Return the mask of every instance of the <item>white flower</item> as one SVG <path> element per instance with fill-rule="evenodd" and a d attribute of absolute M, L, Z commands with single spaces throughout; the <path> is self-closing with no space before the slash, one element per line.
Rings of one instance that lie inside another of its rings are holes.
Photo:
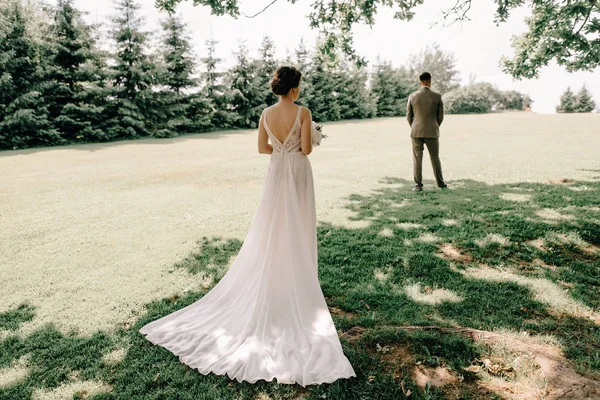
<path fill-rule="evenodd" d="M 311 133 L 312 138 L 312 142 L 313 146 L 318 146 L 321 144 L 321 140 L 328 137 L 322 133 L 322 126 L 313 121 L 312 124 L 312 135 Z"/>

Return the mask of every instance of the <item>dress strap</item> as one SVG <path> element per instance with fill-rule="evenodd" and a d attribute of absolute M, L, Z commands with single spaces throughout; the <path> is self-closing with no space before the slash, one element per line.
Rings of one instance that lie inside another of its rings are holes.
<path fill-rule="evenodd" d="M 298 110 L 295 122 L 295 124 L 300 122 L 300 118 L 302 107 L 303 106 L 298 106 Z"/>

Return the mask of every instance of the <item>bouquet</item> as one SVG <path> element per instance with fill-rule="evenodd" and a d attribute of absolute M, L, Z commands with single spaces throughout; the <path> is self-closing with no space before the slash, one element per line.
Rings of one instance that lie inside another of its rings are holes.
<path fill-rule="evenodd" d="M 318 146 L 321 144 L 321 140 L 327 138 L 328 136 L 322 133 L 322 126 L 317 124 L 313 120 L 312 125 L 312 135 L 311 133 L 312 138 L 312 142 L 313 146 Z"/>

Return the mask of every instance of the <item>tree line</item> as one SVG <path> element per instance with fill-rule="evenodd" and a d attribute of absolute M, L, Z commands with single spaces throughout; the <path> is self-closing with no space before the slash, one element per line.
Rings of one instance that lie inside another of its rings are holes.
<path fill-rule="evenodd" d="M 389 61 L 379 60 L 370 72 L 341 55 L 335 57 L 311 50 L 303 40 L 285 60 L 276 59 L 274 42 L 267 36 L 263 39 L 256 58 L 250 57 L 247 45 L 242 40 L 235 54 L 235 65 L 225 70 L 216 54 L 218 43 L 215 39 L 206 40 L 205 57 L 195 59 L 187 26 L 175 15 L 166 16 L 161 23 L 159 46 L 152 46 L 140 15 L 140 7 L 135 0 L 117 0 L 111 24 L 108 52 L 101 49 L 102 39 L 96 26 L 86 24 L 71 0 L 59 0 L 55 7 L 18 0 L 9 0 L 1 5 L 0 38 L 0 150 L 83 142 L 96 142 L 151 137 L 173 137 L 180 134 L 221 129 L 255 128 L 263 108 L 278 100 L 269 89 L 269 82 L 276 67 L 282 63 L 296 65 L 304 74 L 300 103 L 310 108 L 316 122 L 405 115 L 407 98 L 417 87 L 417 74 L 428 69 L 435 77 L 434 86 L 448 99 L 447 112 L 464 113 L 488 112 L 497 109 L 525 109 L 530 102 L 527 96 L 517 92 L 502 92 L 486 82 L 460 87 L 454 56 L 435 46 L 412 57 L 407 67 L 393 67 Z"/>
<path fill-rule="evenodd" d="M 587 113 L 592 112 L 596 109 L 596 105 L 592 96 L 585 84 L 576 95 L 569 86 L 561 96 L 559 105 L 555 108 L 557 113 Z"/>

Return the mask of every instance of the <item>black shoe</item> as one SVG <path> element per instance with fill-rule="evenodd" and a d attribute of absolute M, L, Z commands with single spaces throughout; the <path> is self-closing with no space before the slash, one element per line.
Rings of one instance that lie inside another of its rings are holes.
<path fill-rule="evenodd" d="M 419 192 L 423 191 L 423 187 L 421 186 L 416 186 L 411 190 L 414 192 Z"/>
<path fill-rule="evenodd" d="M 439 186 L 439 188 L 444 190 L 445 189 L 449 189 L 448 185 L 442 185 L 444 186 Z"/>

